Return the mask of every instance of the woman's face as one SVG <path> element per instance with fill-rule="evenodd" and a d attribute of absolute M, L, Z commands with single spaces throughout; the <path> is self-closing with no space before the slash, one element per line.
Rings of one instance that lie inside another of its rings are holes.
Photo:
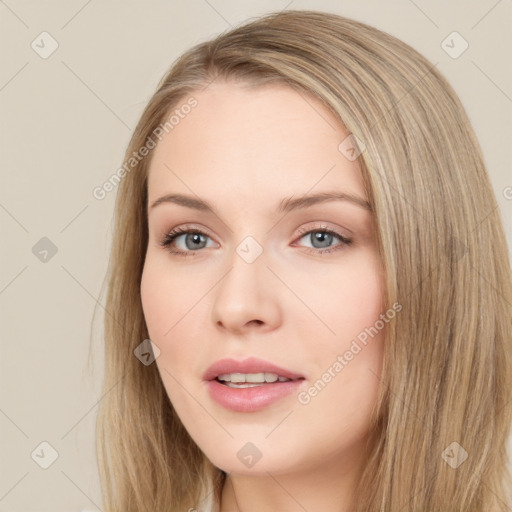
<path fill-rule="evenodd" d="M 148 209 L 149 239 L 141 286 L 142 303 L 150 337 L 161 353 L 155 361 L 169 398 L 188 432 L 207 457 L 223 471 L 248 474 L 283 473 L 330 465 L 353 465 L 364 443 L 379 383 L 383 351 L 383 278 L 373 226 L 356 153 L 350 150 L 349 135 L 319 101 L 280 84 L 249 89 L 237 83 L 215 82 L 203 91 L 192 94 L 198 105 L 180 110 L 179 120 L 154 148 L 148 178 Z M 167 236 L 178 227 L 174 240 Z"/>

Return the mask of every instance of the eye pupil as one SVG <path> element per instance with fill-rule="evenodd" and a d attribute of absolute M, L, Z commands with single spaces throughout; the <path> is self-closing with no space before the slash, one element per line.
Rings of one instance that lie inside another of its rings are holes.
<path fill-rule="evenodd" d="M 186 236 L 186 243 L 187 249 L 197 249 L 197 246 L 190 247 L 188 243 L 189 237 L 191 237 L 193 241 L 193 244 L 200 244 L 201 242 L 202 235 L 198 233 L 193 233 Z"/>
<path fill-rule="evenodd" d="M 322 248 L 326 246 L 328 247 L 332 242 L 333 235 L 323 231 L 318 231 L 312 234 L 315 240 L 315 241 L 325 244 L 320 247 L 321 248 Z"/>

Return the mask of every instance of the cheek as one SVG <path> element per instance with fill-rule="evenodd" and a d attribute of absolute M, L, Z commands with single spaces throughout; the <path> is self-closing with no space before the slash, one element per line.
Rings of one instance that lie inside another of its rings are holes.
<path fill-rule="evenodd" d="M 162 379 L 167 394 L 176 407 L 184 400 L 178 382 L 184 377 L 176 372 L 178 368 L 190 368 L 190 344 L 181 342 L 177 336 L 186 320 L 187 309 L 190 310 L 190 306 L 186 307 L 187 299 L 186 288 L 177 284 L 175 278 L 171 280 L 172 273 L 164 262 L 160 262 L 158 257 L 148 254 L 146 260 L 141 280 L 141 298 L 144 316 L 150 340 L 160 349 L 160 354 L 155 362 Z"/>
<path fill-rule="evenodd" d="M 332 274 L 332 285 L 316 289 L 312 302 L 324 324 L 317 322 L 309 325 L 307 338 L 315 341 L 310 347 L 311 355 L 319 372 L 313 378 L 308 392 L 302 396 L 305 409 L 309 409 L 311 421 L 308 427 L 312 432 L 321 428 L 325 421 L 348 429 L 356 436 L 365 431 L 372 410 L 376 401 L 384 353 L 385 323 L 382 319 L 384 282 L 381 266 L 375 255 L 363 255 Z"/>
<path fill-rule="evenodd" d="M 340 320 L 336 325 L 337 337 L 323 338 L 323 343 L 317 345 L 314 354 L 319 369 L 308 384 L 310 386 L 298 398 L 303 416 L 297 415 L 301 422 L 304 437 L 314 436 L 318 439 L 320 451 L 334 447 L 349 446 L 362 440 L 366 435 L 370 426 L 370 419 L 377 402 L 384 352 L 384 343 L 385 329 L 374 331 L 368 328 L 374 325 L 380 314 L 380 310 L 373 308 L 364 313 L 354 311 L 354 317 L 347 319 L 348 325 L 343 325 Z"/>
<path fill-rule="evenodd" d="M 374 252 L 365 250 L 352 253 L 337 264 L 317 273 L 305 270 L 300 273 L 292 272 L 287 275 L 288 282 L 293 284 L 292 288 L 298 297 L 303 298 L 308 312 L 301 301 L 291 300 L 288 313 L 301 323 L 301 330 L 310 334 L 304 338 L 311 340 L 317 351 L 318 360 L 325 355 L 347 350 L 351 340 L 376 322 L 383 311 L 384 280 L 381 265 L 378 258 Z"/>
<path fill-rule="evenodd" d="M 383 284 L 379 271 L 374 267 L 368 266 L 360 271 L 349 274 L 343 280 L 343 284 L 336 300 L 332 300 L 330 304 L 330 316 L 333 320 L 335 332 L 344 339 L 356 337 L 367 328 L 375 324 L 383 310 Z"/>
<path fill-rule="evenodd" d="M 172 269 L 165 256 L 148 252 L 141 280 L 141 299 L 145 319 L 151 339 L 156 343 L 160 342 L 169 343 L 183 319 L 192 313 L 191 309 L 204 292 L 200 293 L 195 283 L 191 282 L 189 278 L 182 277 L 180 273 Z"/>
<path fill-rule="evenodd" d="M 179 377 L 180 382 L 189 377 L 188 372 L 197 367 L 198 354 L 204 341 L 204 334 L 206 327 L 207 311 L 210 304 L 207 292 L 211 286 L 201 273 L 180 272 L 172 268 L 165 256 L 148 253 L 142 275 L 140 290 L 144 316 L 150 339 L 156 344 L 160 351 L 160 356 L 155 360 L 169 394 L 178 385 L 171 376 Z"/>
<path fill-rule="evenodd" d="M 148 256 L 146 260 L 141 279 L 141 298 L 144 316 L 150 337 L 155 342 L 166 332 L 165 321 L 166 317 L 164 313 L 170 298 L 168 288 L 162 278 L 166 274 L 162 274 L 157 266 L 153 263 L 152 258 Z"/>

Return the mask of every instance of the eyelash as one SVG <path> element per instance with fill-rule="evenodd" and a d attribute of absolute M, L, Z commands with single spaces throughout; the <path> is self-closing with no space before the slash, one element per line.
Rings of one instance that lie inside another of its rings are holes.
<path fill-rule="evenodd" d="M 209 238 L 211 238 L 207 232 L 194 228 L 191 229 L 178 227 L 166 234 L 164 236 L 160 243 L 160 245 L 168 250 L 172 254 L 184 257 L 194 256 L 201 250 L 194 250 L 184 251 L 171 248 L 175 239 L 184 234 L 199 234 Z M 341 250 L 346 246 L 352 245 L 352 240 L 331 229 L 320 227 L 310 229 L 299 229 L 300 236 L 299 239 L 303 238 L 307 234 L 319 232 L 334 236 L 340 239 L 341 242 L 336 246 L 324 249 L 319 249 L 304 247 L 311 253 L 324 255 L 325 254 Z"/>

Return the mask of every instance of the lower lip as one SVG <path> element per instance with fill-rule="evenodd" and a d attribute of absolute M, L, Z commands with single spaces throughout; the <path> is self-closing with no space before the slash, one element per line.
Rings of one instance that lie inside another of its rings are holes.
<path fill-rule="evenodd" d="M 278 401 L 280 399 L 298 390 L 299 386 L 304 382 L 304 379 L 283 382 L 269 383 L 259 386 L 244 388 L 232 388 L 225 385 L 216 380 L 207 381 L 208 390 L 212 399 L 225 408 L 237 412 L 255 412 L 263 409 Z"/>

